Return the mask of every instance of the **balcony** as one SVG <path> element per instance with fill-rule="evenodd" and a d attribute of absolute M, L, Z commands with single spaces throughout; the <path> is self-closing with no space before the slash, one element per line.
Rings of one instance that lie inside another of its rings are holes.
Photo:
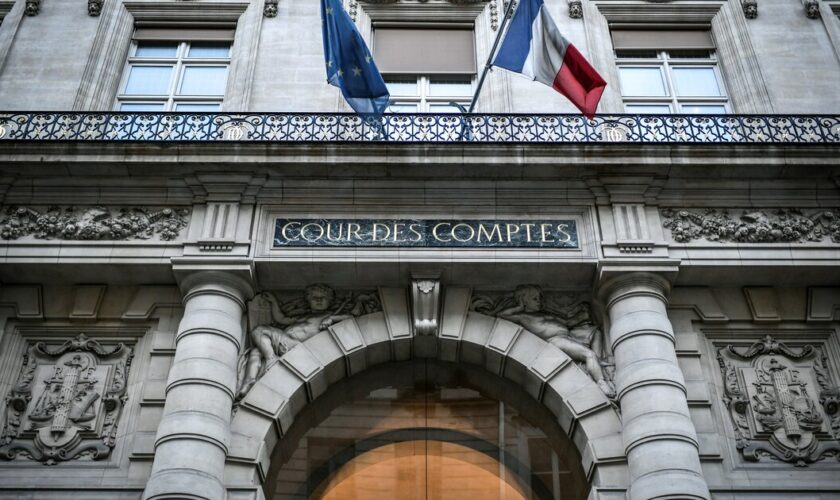
<path fill-rule="evenodd" d="M 487 143 L 534 144 L 557 143 L 577 144 L 598 143 L 665 144 L 840 144 L 840 116 L 786 115 L 600 115 L 590 120 L 579 115 L 495 114 L 388 114 L 378 119 L 349 114 L 293 113 L 128 113 L 106 112 L 0 112 L 0 141 L 37 141 L 167 143 L 239 142 L 244 143 Z"/>

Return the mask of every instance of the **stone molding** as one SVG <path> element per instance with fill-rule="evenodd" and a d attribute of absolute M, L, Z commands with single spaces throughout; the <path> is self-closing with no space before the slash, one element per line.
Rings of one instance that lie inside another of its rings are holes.
<path fill-rule="evenodd" d="M 40 286 L 34 285 L 0 285 L 0 306 L 5 306 L 12 307 L 17 318 L 41 319 L 43 316 L 43 307 L 42 290 Z"/>
<path fill-rule="evenodd" d="M 2 71 L 9 53 L 11 46 L 24 14 L 24 3 L 19 1 L 11 0 L 0 0 L 0 71 Z"/>

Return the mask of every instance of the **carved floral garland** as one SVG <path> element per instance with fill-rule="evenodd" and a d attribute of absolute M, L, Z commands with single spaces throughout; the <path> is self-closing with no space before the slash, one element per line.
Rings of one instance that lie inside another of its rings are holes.
<path fill-rule="evenodd" d="M 6 211 L 6 216 L 0 219 L 0 239 L 12 240 L 31 235 L 38 239 L 97 240 L 151 239 L 155 234 L 162 240 L 174 240 L 188 224 L 189 209 L 164 208 L 156 211 L 141 208 L 122 208 L 115 214 L 107 207 L 92 207 L 81 210 L 70 207 L 63 209 L 55 206 L 42 211 L 22 206 L 11 206 Z"/>
<path fill-rule="evenodd" d="M 669 229 L 675 242 L 685 243 L 700 239 L 711 241 L 751 243 L 816 242 L 822 241 L 829 236 L 832 242 L 840 244 L 840 209 L 818 210 L 807 216 L 799 209 L 755 210 L 744 210 L 740 216 L 733 216 L 725 209 L 669 209 L 661 210 L 664 227 Z"/>

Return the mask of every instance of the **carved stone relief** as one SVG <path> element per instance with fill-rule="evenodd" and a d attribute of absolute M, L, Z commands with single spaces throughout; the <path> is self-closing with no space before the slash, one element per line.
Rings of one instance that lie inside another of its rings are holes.
<path fill-rule="evenodd" d="M 804 7 L 806 16 L 810 19 L 818 19 L 821 17 L 819 4 L 817 0 L 802 0 Z"/>
<path fill-rule="evenodd" d="M 660 210 L 664 227 L 670 230 L 674 241 L 682 243 L 703 239 L 710 241 L 747 243 L 790 243 L 821 242 L 827 239 L 835 243 L 840 243 L 840 209 L 823 209 L 807 211 L 785 208 L 781 209 L 741 210 L 741 214 L 734 216 L 726 209 L 677 209 L 667 208 Z"/>
<path fill-rule="evenodd" d="M 824 346 L 810 345 L 790 347 L 767 336 L 747 347 L 727 346 L 717 349 L 717 357 L 723 375 L 724 401 L 735 429 L 736 445 L 746 460 L 753 461 L 773 460 L 787 462 L 801 467 L 828 458 L 840 459 L 840 390 L 830 374 Z"/>
<path fill-rule="evenodd" d="M 272 18 L 276 17 L 278 13 L 278 0 L 265 0 L 264 4 L 264 8 L 263 12 L 265 17 Z"/>
<path fill-rule="evenodd" d="M 353 292 L 336 293 L 332 288 L 323 284 L 312 284 L 304 292 L 281 301 L 275 293 L 263 292 L 249 302 L 248 307 L 250 348 L 243 353 L 239 366 L 239 384 L 237 392 L 237 401 L 245 396 L 256 381 L 287 352 L 296 345 L 305 341 L 334 324 L 349 318 L 381 311 L 381 302 L 376 292 L 357 293 Z"/>
<path fill-rule="evenodd" d="M 21 372 L 15 385 L 6 397 L 6 412 L 4 425 L 0 439 L 0 457 L 7 460 L 24 457 L 50 465 L 73 459 L 101 460 L 109 456 L 116 440 L 118 420 L 126 400 L 126 384 L 134 350 L 121 342 L 106 346 L 81 334 L 61 344 L 38 342 L 29 346 Z"/>
<path fill-rule="evenodd" d="M 582 4 L 581 0 L 568 0 L 568 5 L 569 17 L 573 19 L 583 19 L 583 13 Z"/>
<path fill-rule="evenodd" d="M 590 304 L 574 294 L 545 293 L 536 285 L 521 285 L 514 292 L 500 295 L 476 294 L 473 298 L 471 309 L 480 313 L 501 318 L 517 324 L 560 349 L 581 366 L 592 378 L 609 398 L 616 396 L 613 381 L 614 364 L 602 331 L 595 323 Z"/>
<path fill-rule="evenodd" d="M 758 7 L 757 0 L 741 0 L 741 4 L 744 15 L 746 19 L 753 19 L 757 18 L 758 12 Z"/>
<path fill-rule="evenodd" d="M 440 281 L 437 279 L 431 279 L 422 278 L 418 279 L 413 279 L 411 283 L 411 301 L 414 331 L 418 335 L 436 335 L 439 326 L 438 319 L 439 315 L 441 294 Z"/>
<path fill-rule="evenodd" d="M 30 16 L 36 16 L 40 12 L 41 0 L 26 0 L 25 5 L 24 11 L 25 15 Z"/>
<path fill-rule="evenodd" d="M 29 236 L 39 239 L 88 240 L 121 240 L 158 238 L 167 241 L 176 239 L 188 223 L 189 210 L 184 208 L 164 208 L 155 210 L 144 208 L 126 208 L 114 209 L 100 206 L 83 208 L 65 207 L 51 207 L 41 210 L 23 206 L 10 206 L 5 211 L 5 216 L 0 216 L 0 239 L 11 240 Z"/>
<path fill-rule="evenodd" d="M 103 7 L 104 0 L 88 0 L 88 15 L 95 17 L 100 15 Z"/>

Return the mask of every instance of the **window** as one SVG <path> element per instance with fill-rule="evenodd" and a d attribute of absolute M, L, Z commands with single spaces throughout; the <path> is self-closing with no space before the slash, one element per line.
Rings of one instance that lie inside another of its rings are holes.
<path fill-rule="evenodd" d="M 374 32 L 374 56 L 391 94 L 390 112 L 404 112 L 459 113 L 458 105 L 468 107 L 473 93 L 476 70 L 474 35 L 472 25 L 449 25 L 442 29 L 439 24 L 428 27 L 402 27 L 398 24 L 378 24 Z"/>
<path fill-rule="evenodd" d="M 457 105 L 469 107 L 473 93 L 473 79 L 467 76 L 460 79 L 455 76 L 426 75 L 418 76 L 395 76 L 385 75 L 385 81 L 391 95 L 391 104 L 388 108 L 389 112 L 404 113 L 428 112 L 433 113 L 457 113 L 461 112 Z"/>
<path fill-rule="evenodd" d="M 626 112 L 645 114 L 726 114 L 729 110 L 729 103 L 720 73 L 713 43 L 709 31 L 688 31 L 665 30 L 661 31 L 613 30 L 612 34 L 619 76 L 620 88 Z"/>
<path fill-rule="evenodd" d="M 230 61 L 230 52 L 234 30 L 207 29 L 181 30 L 137 28 L 134 37 L 116 106 L 119 111 L 176 111 L 187 112 L 218 111 L 223 100 Z"/>

